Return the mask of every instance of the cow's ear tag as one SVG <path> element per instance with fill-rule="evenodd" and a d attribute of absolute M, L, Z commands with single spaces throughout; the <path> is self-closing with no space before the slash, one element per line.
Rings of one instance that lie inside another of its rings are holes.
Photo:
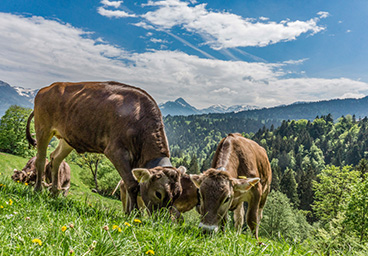
<path fill-rule="evenodd" d="M 245 176 L 240 176 L 237 178 L 241 179 L 245 179 L 246 181 L 247 177 Z"/>
<path fill-rule="evenodd" d="M 149 169 L 133 169 L 132 171 L 134 178 L 139 182 L 137 183 L 142 183 L 146 182 L 150 179 L 151 175 L 149 171 L 147 170 Z"/>
<path fill-rule="evenodd" d="M 245 179 L 238 177 L 241 179 L 232 179 L 234 191 L 237 191 L 243 193 L 249 190 L 250 189 L 260 181 L 260 179 L 258 178 L 249 178 Z"/>

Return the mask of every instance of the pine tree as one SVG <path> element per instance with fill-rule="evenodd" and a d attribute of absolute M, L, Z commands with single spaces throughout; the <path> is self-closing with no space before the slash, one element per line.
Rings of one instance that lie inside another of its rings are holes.
<path fill-rule="evenodd" d="M 288 167 L 285 171 L 280 183 L 280 188 L 281 192 L 287 195 L 287 196 L 293 204 L 295 208 L 299 206 L 299 200 L 297 190 L 297 184 L 295 178 L 294 172 L 290 169 Z"/>

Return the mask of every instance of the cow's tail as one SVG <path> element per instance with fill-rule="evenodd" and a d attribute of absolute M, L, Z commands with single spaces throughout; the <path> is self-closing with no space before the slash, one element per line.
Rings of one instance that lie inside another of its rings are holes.
<path fill-rule="evenodd" d="M 34 111 L 32 111 L 32 112 L 28 118 L 27 122 L 26 131 L 26 136 L 27 140 L 31 146 L 36 147 L 36 140 L 34 139 L 33 138 L 30 132 L 30 125 L 32 118 L 33 120 L 34 115 Z"/>

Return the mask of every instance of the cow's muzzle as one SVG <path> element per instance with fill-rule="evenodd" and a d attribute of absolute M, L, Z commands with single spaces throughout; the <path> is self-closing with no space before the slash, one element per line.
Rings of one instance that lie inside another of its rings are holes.
<path fill-rule="evenodd" d="M 203 224 L 202 221 L 199 225 L 199 229 L 200 228 L 206 233 L 216 233 L 218 230 L 218 226 L 216 225 L 209 225 Z"/>

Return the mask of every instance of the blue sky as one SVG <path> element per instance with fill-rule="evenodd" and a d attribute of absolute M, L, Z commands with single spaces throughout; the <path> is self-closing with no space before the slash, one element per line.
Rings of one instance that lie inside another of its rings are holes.
<path fill-rule="evenodd" d="M 28 1 L 12 0 L 2 0 L 0 4 L 0 79 L 13 85 L 28 88 L 40 88 L 57 81 L 95 81 L 114 80 L 141 87 L 149 92 L 158 103 L 182 97 L 194 106 L 201 108 L 216 104 L 230 105 L 241 104 L 268 107 L 300 101 L 315 101 L 335 98 L 362 97 L 368 95 L 368 17 L 368 1 L 364 0 L 316 0 L 306 1 L 284 0 L 187 1 L 171 0 L 152 1 L 72 0 L 55 1 L 39 0 Z"/>

